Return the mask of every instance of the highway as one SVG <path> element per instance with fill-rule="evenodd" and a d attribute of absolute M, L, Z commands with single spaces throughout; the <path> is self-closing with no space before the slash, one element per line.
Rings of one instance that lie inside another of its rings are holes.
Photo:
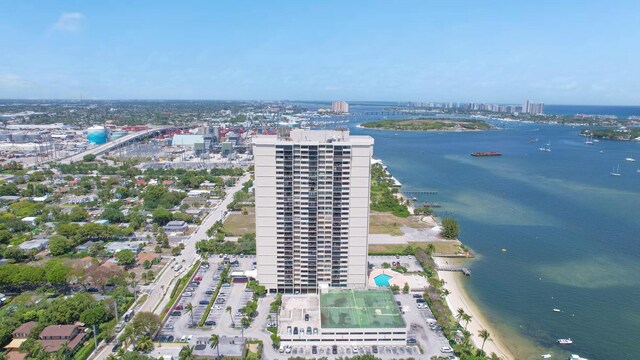
<path fill-rule="evenodd" d="M 243 184 L 250 179 L 250 174 L 246 172 L 236 183 L 231 189 L 227 190 L 227 194 L 214 210 L 210 212 L 197 229 L 191 236 L 184 241 L 185 248 L 182 253 L 167 264 L 159 276 L 148 288 L 146 301 L 133 310 L 137 313 L 140 312 L 153 312 L 161 316 L 162 311 L 169 301 L 169 295 L 165 296 L 165 294 L 170 292 L 176 280 L 187 272 L 199 257 L 196 253 L 195 243 L 208 238 L 206 232 L 217 220 L 221 220 L 228 204 L 233 201 L 233 195 L 242 188 Z M 90 358 L 98 360 L 106 359 L 111 352 L 114 342 L 104 345 L 92 354 Z M 175 264 L 183 264 L 183 268 L 179 272 L 175 272 L 172 268 Z"/>
<path fill-rule="evenodd" d="M 72 162 L 81 161 L 84 156 L 91 154 L 96 155 L 100 155 L 106 153 L 110 151 L 114 148 L 122 144 L 140 137 L 146 136 L 152 133 L 169 129 L 176 127 L 172 126 L 166 126 L 164 127 L 156 127 L 141 131 L 125 135 L 123 137 L 106 143 L 76 154 L 66 158 L 57 162 L 64 164 L 68 164 Z"/>

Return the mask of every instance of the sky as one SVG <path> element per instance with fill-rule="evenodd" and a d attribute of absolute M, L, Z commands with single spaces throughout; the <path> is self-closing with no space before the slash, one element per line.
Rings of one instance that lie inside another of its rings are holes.
<path fill-rule="evenodd" d="M 0 10 L 0 99 L 170 99 L 406 101 L 440 101 L 520 103 L 525 99 L 552 104 L 640 105 L 640 1 L 563 1 L 499 1 L 479 0 L 457 1 L 302 1 L 58 1 L 2 0 Z"/>

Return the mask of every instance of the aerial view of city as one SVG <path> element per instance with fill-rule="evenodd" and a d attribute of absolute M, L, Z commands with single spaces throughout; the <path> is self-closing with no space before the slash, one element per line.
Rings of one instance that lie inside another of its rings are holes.
<path fill-rule="evenodd" d="M 0 360 L 380 359 L 475 360 L 567 359 L 571 360 L 640 359 L 640 238 L 640 73 L 637 69 L 640 3 L 631 1 L 601 2 L 370 1 L 106 2 L 10 0 L 0 10 L 0 134 Z"/>

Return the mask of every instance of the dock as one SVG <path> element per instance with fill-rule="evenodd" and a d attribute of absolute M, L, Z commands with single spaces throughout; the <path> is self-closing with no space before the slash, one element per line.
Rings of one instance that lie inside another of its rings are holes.
<path fill-rule="evenodd" d="M 438 266 L 436 270 L 441 271 L 461 272 L 466 276 L 470 276 L 471 275 L 471 271 L 465 267 L 453 266 Z"/>
<path fill-rule="evenodd" d="M 416 191 L 402 191 L 402 194 L 405 195 L 433 195 L 438 193 L 438 191 L 434 190 L 420 190 Z"/>

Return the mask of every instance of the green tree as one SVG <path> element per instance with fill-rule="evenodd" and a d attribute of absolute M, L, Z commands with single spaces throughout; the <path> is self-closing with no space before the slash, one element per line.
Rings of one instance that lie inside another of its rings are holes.
<path fill-rule="evenodd" d="M 94 154 L 87 154 L 83 156 L 83 161 L 86 162 L 92 162 L 96 159 L 96 155 Z"/>
<path fill-rule="evenodd" d="M 151 312 L 139 312 L 134 318 L 131 322 L 131 325 L 133 338 L 140 336 L 146 336 L 150 337 L 159 329 L 161 325 L 161 321 L 159 317 Z"/>
<path fill-rule="evenodd" d="M 467 328 L 468 324 L 472 319 L 472 316 L 468 314 L 465 313 L 463 317 L 462 318 L 462 319 L 465 323 L 465 329 Z"/>
<path fill-rule="evenodd" d="M 483 342 L 481 347 L 481 351 L 485 351 L 483 349 L 486 341 L 490 338 L 490 333 L 485 329 L 483 329 L 478 332 L 479 337 L 483 339 Z"/>
<path fill-rule="evenodd" d="M 51 255 L 58 256 L 63 255 L 69 253 L 73 249 L 74 245 L 73 241 L 67 238 L 58 235 L 54 235 L 49 238 L 49 243 L 48 247 Z"/>
<path fill-rule="evenodd" d="M 71 210 L 68 216 L 70 222 L 80 222 L 85 221 L 89 218 L 89 214 L 88 213 L 84 208 L 78 206 L 74 206 Z"/>
<path fill-rule="evenodd" d="M 179 353 L 179 360 L 194 360 L 197 358 L 196 357 L 193 351 L 193 347 L 187 346 L 183 346 Z"/>
<path fill-rule="evenodd" d="M 107 220 L 112 224 L 116 224 L 121 223 L 125 221 L 125 217 L 123 213 L 118 209 L 114 208 L 109 208 L 109 207 L 104 209 L 103 213 L 101 214 L 101 218 Z"/>
<path fill-rule="evenodd" d="M 71 268 L 63 264 L 61 260 L 57 259 L 51 259 L 45 263 L 44 268 L 47 280 L 50 284 L 55 285 L 62 285 L 67 283 L 68 277 L 71 272 Z"/>
<path fill-rule="evenodd" d="M 231 319 L 232 327 L 235 327 L 235 324 L 233 320 L 232 313 L 232 308 L 231 306 L 227 306 L 225 310 L 225 311 L 229 313 L 230 319 Z"/>
<path fill-rule="evenodd" d="M 456 312 L 456 313 L 455 317 L 458 322 L 461 322 L 463 318 L 466 313 L 463 308 L 458 308 Z"/>
<path fill-rule="evenodd" d="M 209 337 L 210 348 L 212 349 L 216 349 L 217 351 L 217 356 L 219 359 L 220 355 L 218 346 L 219 344 L 219 335 L 215 334 L 211 334 L 210 339 Z"/>
<path fill-rule="evenodd" d="M 132 265 L 135 264 L 136 259 L 135 255 L 132 250 L 127 249 L 126 249 L 118 251 L 115 255 L 115 258 L 118 264 L 122 265 L 127 267 Z"/>
<path fill-rule="evenodd" d="M 442 224 L 443 224 L 442 236 L 447 239 L 457 239 L 457 238 L 459 234 L 459 226 L 456 220 L 451 217 L 448 217 L 443 220 Z"/>
<path fill-rule="evenodd" d="M 170 211 L 163 208 L 159 207 L 152 213 L 153 221 L 160 226 L 164 226 L 165 225 L 169 222 L 173 220 L 173 213 Z"/>
<path fill-rule="evenodd" d="M 409 293 L 410 289 L 410 288 L 408 284 L 408 283 L 405 282 L 404 286 L 403 287 L 403 293 L 405 294 Z"/>
<path fill-rule="evenodd" d="M 191 319 L 191 323 L 192 325 L 194 324 L 193 313 L 193 305 L 191 303 L 187 303 L 184 308 L 185 312 L 190 314 Z"/>

